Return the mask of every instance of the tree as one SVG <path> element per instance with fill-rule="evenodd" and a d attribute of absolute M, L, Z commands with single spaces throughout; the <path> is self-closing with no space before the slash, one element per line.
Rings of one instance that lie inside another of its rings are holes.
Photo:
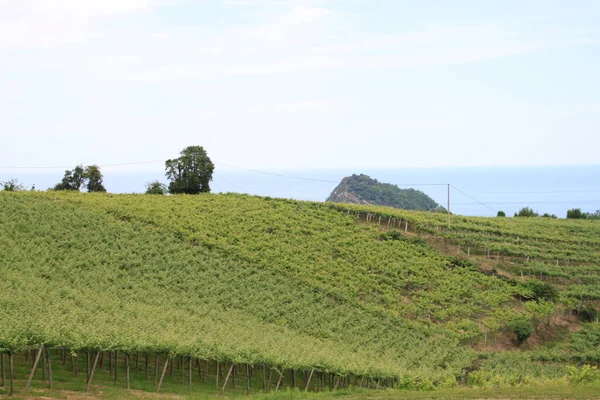
<path fill-rule="evenodd" d="M 587 219 L 600 220 L 600 210 L 596 210 L 595 212 L 590 213 L 586 213 L 587 217 Z"/>
<path fill-rule="evenodd" d="M 567 216 L 566 214 L 567 219 L 584 219 L 588 216 L 579 208 L 573 208 L 575 209 L 569 209 L 567 212 Z"/>
<path fill-rule="evenodd" d="M 55 185 L 53 189 L 58 190 L 79 191 L 84 185 L 89 192 L 106 192 L 106 190 L 102 183 L 103 179 L 100 169 L 97 165 L 90 165 L 85 168 L 81 165 L 77 165 L 73 170 L 66 170 L 61 182 Z"/>
<path fill-rule="evenodd" d="M 522 317 L 517 319 L 513 323 L 513 328 L 514 332 L 517 337 L 519 344 L 523 343 L 525 341 L 530 337 L 533 332 L 533 327 L 531 322 L 525 318 Z"/>
<path fill-rule="evenodd" d="M 158 181 L 154 181 L 146 184 L 146 194 L 163 195 L 165 195 L 168 191 L 168 189 L 166 185 Z"/>
<path fill-rule="evenodd" d="M 7 181 L 0 182 L 0 186 L 2 186 L 2 190 L 5 191 L 9 191 L 13 192 L 26 190 L 25 189 L 25 187 L 16 179 L 11 179 Z"/>
<path fill-rule="evenodd" d="M 84 183 L 85 179 L 84 175 L 85 171 L 82 165 L 78 165 L 72 170 L 66 170 L 61 182 L 54 186 L 54 190 L 60 190 L 79 191 Z"/>
<path fill-rule="evenodd" d="M 179 158 L 166 160 L 165 165 L 166 175 L 170 182 L 168 188 L 171 194 L 185 193 L 186 194 L 196 194 L 204 192 L 210 192 L 210 188 L 209 183 L 212 179 L 212 175 L 214 170 L 214 165 L 208 156 L 205 150 L 200 146 L 190 146 L 181 151 Z"/>
<path fill-rule="evenodd" d="M 85 168 L 84 177 L 86 181 L 86 185 L 88 192 L 107 192 L 103 184 L 103 177 L 98 166 L 96 165 L 92 165 Z"/>
<path fill-rule="evenodd" d="M 506 215 L 504 211 L 498 211 L 497 213 L 497 217 L 506 217 Z"/>
<path fill-rule="evenodd" d="M 518 217 L 537 217 L 540 215 L 539 214 L 529 207 L 523 207 L 520 211 L 513 216 Z"/>
<path fill-rule="evenodd" d="M 540 217 L 545 218 L 554 218 L 554 219 L 558 217 L 554 214 L 545 213 Z"/>

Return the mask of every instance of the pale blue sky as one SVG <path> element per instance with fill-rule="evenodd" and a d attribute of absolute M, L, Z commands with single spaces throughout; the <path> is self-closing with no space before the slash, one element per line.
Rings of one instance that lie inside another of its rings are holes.
<path fill-rule="evenodd" d="M 383 168 L 453 166 L 600 164 L 600 1 L 549 1 L 253 0 L 89 0 L 0 0 L 0 166 L 70 166 L 80 163 L 106 164 L 171 158 L 187 145 L 203 145 L 216 162 L 261 169 Z M 136 167 L 161 169 L 161 164 Z"/>

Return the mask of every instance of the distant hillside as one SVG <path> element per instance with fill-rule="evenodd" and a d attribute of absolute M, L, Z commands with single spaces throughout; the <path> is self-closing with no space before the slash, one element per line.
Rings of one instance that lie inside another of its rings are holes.
<path fill-rule="evenodd" d="M 437 208 L 442 209 L 434 200 L 424 193 L 418 190 L 412 189 L 401 189 L 395 185 L 387 183 L 381 183 L 374 179 L 364 174 L 354 175 L 343 178 L 341 182 L 333 191 L 326 201 L 331 202 L 361 204 L 381 205 L 400 209 L 430 211 Z"/>

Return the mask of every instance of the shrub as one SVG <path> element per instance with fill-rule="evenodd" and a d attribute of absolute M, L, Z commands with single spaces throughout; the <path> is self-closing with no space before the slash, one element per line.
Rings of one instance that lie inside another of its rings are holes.
<path fill-rule="evenodd" d="M 598 312 L 594 306 L 588 304 L 584 307 L 578 313 L 580 317 L 581 320 L 588 322 L 595 322 L 598 318 Z"/>
<path fill-rule="evenodd" d="M 524 207 L 517 213 L 515 213 L 515 217 L 537 217 L 540 215 L 539 214 L 529 207 Z"/>
<path fill-rule="evenodd" d="M 150 194 L 163 195 L 167 193 L 168 189 L 166 185 L 161 183 L 158 181 L 154 181 L 146 184 L 146 194 Z"/>
<path fill-rule="evenodd" d="M 552 302 L 556 301 L 558 297 L 558 292 L 554 286 L 548 283 L 537 280 L 530 280 L 521 284 L 523 288 L 532 294 L 522 294 L 522 298 L 523 297 L 530 300 L 540 301 L 538 300 L 544 300 Z"/>
<path fill-rule="evenodd" d="M 518 318 L 513 324 L 513 329 L 516 336 L 520 344 L 527 340 L 533 332 L 533 327 L 531 322 L 527 319 L 523 318 Z"/>
<path fill-rule="evenodd" d="M 469 372 L 467 380 L 468 386 L 475 387 L 480 386 L 484 386 L 487 380 L 487 377 L 484 371 L 479 370 L 477 371 Z"/>
<path fill-rule="evenodd" d="M 25 187 L 16 179 L 10 179 L 10 180 L 2 182 L 0 182 L 0 187 L 2 187 L 2 190 L 7 191 L 15 192 L 16 191 L 21 191 L 25 190 Z"/>
<path fill-rule="evenodd" d="M 402 240 L 404 239 L 403 235 L 399 232 L 395 230 L 392 230 L 387 232 L 380 235 L 381 240 L 385 241 L 390 240 Z"/>
<path fill-rule="evenodd" d="M 503 211 L 498 211 L 497 213 L 497 217 L 506 217 L 506 213 Z"/>
<path fill-rule="evenodd" d="M 579 208 L 573 208 L 575 209 L 569 209 L 567 212 L 567 216 L 566 214 L 567 219 L 584 219 L 588 216 Z"/>
<path fill-rule="evenodd" d="M 592 383 L 600 380 L 600 372 L 596 366 L 591 366 L 586 364 L 579 368 L 572 366 L 567 366 L 567 374 L 570 382 L 574 384 L 588 383 Z"/>

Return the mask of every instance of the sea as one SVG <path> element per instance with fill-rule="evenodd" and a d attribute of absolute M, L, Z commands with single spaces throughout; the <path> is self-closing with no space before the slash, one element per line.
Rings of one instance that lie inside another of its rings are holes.
<path fill-rule="evenodd" d="M 579 208 L 587 212 L 593 212 L 600 209 L 600 165 L 497 167 L 410 168 L 388 169 L 352 168 L 317 170 L 266 170 L 262 171 L 243 169 L 215 169 L 211 186 L 212 192 L 234 192 L 265 196 L 303 200 L 324 201 L 344 176 L 363 173 L 382 182 L 395 184 L 402 188 L 413 188 L 424 192 L 445 208 L 448 203 L 448 183 L 450 187 L 449 199 L 451 213 L 474 216 L 495 216 L 500 209 L 510 216 L 526 205 L 541 214 L 546 213 L 564 218 L 568 209 Z M 144 191 L 146 183 L 155 180 L 166 182 L 163 170 L 118 170 L 108 167 L 102 169 L 105 186 L 110 193 L 140 193 Z M 61 180 L 63 170 L 0 170 L 0 181 L 16 178 L 29 189 L 34 185 L 36 190 L 45 190 Z"/>

